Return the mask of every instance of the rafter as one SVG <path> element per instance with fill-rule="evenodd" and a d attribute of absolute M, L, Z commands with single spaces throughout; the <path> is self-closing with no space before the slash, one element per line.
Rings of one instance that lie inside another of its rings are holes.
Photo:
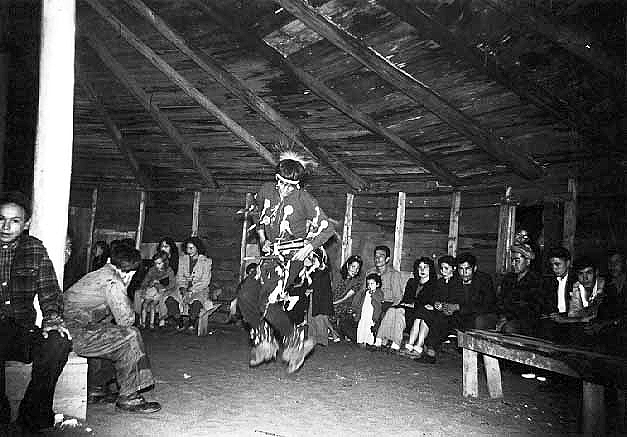
<path fill-rule="evenodd" d="M 594 68 L 617 80 L 621 81 L 624 76 L 624 66 L 619 65 L 604 52 L 599 43 L 595 42 L 593 38 L 582 30 L 575 32 L 563 26 L 560 26 L 550 21 L 545 17 L 536 13 L 530 8 L 525 9 L 525 13 L 521 14 L 517 11 L 508 6 L 506 2 L 496 2 L 493 0 L 480 0 L 506 16 L 510 19 L 542 35 L 548 39 L 586 62 Z"/>
<path fill-rule="evenodd" d="M 293 123 L 261 98 L 243 82 L 223 67 L 219 62 L 199 48 L 194 46 L 177 33 L 162 19 L 141 0 L 124 0 L 145 18 L 167 39 L 224 87 L 237 96 L 266 120 L 296 144 L 333 169 L 354 189 L 359 191 L 367 187 L 367 182 L 361 177 L 348 168 L 342 161 L 334 157 L 322 146 L 316 141 L 308 136 L 300 127 Z"/>
<path fill-rule="evenodd" d="M 227 17 L 224 12 L 219 11 L 202 0 L 198 0 L 194 2 L 222 26 L 237 35 L 244 42 L 258 51 L 271 62 L 286 72 L 293 75 L 315 94 L 359 124 L 374 133 L 380 135 L 432 174 L 442 182 L 449 185 L 459 185 L 459 179 L 452 173 L 435 162 L 426 154 L 422 152 L 415 146 L 410 144 L 367 114 L 349 103 L 337 93 L 322 82 L 289 60 L 267 43 L 251 29 L 245 29 L 231 17 Z"/>
<path fill-rule="evenodd" d="M 85 69 L 79 65 L 75 65 L 75 73 L 80 84 L 102 119 L 109 133 L 112 140 L 116 145 L 121 154 L 124 155 L 139 185 L 143 188 L 150 188 L 151 184 L 148 177 L 143 172 L 134 153 L 124 141 L 122 134 L 116 124 L 111 117 L 98 93 L 94 89 L 93 85 L 86 76 Z"/>
<path fill-rule="evenodd" d="M 150 96 L 146 93 L 132 76 L 110 53 L 103 43 L 96 38 L 92 32 L 86 32 L 81 26 L 80 32 L 87 42 L 87 43 L 96 53 L 104 64 L 145 109 L 159 125 L 164 132 L 191 162 L 202 178 L 210 187 L 217 188 L 218 186 L 209 170 L 205 167 L 200 158 L 183 137 L 167 116 L 156 105 L 152 103 Z"/>
<path fill-rule="evenodd" d="M 590 138 L 591 142 L 599 141 L 593 136 L 603 136 L 605 140 L 615 143 L 616 139 L 607 130 L 601 127 L 587 115 L 577 110 L 562 100 L 558 102 L 552 92 L 539 84 L 517 78 L 502 67 L 496 54 L 487 57 L 475 47 L 468 45 L 463 35 L 455 34 L 442 24 L 434 17 L 411 0 L 379 0 L 385 7 L 404 21 L 420 31 L 422 35 L 432 38 L 457 56 L 471 64 L 491 78 L 514 92 L 520 97 L 531 102 L 557 119 L 562 121 L 572 128 L 578 130 L 581 134 Z"/>
<path fill-rule="evenodd" d="M 320 14 L 302 0 L 274 0 L 307 26 L 356 59 L 389 83 L 411 98 L 417 103 L 424 106 L 446 123 L 470 139 L 478 146 L 498 160 L 509 165 L 513 171 L 528 179 L 534 179 L 540 177 L 543 172 L 541 167 L 528 156 L 516 150 L 507 144 L 490 130 L 480 125 L 476 120 L 457 109 L 435 91 L 389 61 L 362 41 L 342 29 Z"/>
<path fill-rule="evenodd" d="M 275 167 L 278 163 L 274 155 L 251 134 L 214 104 L 208 97 L 195 87 L 149 47 L 144 43 L 106 8 L 98 0 L 85 0 L 103 19 L 115 29 L 117 33 L 164 74 L 190 97 L 209 113 L 218 119 L 218 121 L 239 138 L 250 148 L 256 152 L 272 166 Z"/>

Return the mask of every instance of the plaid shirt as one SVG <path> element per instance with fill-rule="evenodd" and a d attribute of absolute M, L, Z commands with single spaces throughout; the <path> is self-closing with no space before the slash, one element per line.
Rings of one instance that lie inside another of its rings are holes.
<path fill-rule="evenodd" d="M 41 310 L 43 317 L 43 326 L 62 323 L 62 296 L 52 263 L 42 242 L 34 237 L 23 234 L 17 241 L 16 247 L 6 247 L 0 246 L 0 285 L 6 283 L 1 287 L 2 293 L 1 312 L 3 316 L 12 318 L 21 326 L 32 326 L 35 322 L 36 314 L 33 304 L 34 296 L 38 295 Z"/>

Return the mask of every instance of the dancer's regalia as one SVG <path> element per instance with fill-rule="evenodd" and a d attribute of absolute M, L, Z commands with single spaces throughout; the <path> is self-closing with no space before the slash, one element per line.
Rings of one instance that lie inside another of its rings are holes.
<path fill-rule="evenodd" d="M 304 165 L 297 159 L 291 157 L 280 161 L 276 175 L 277 183 L 265 183 L 257 194 L 251 216 L 256 224 L 263 252 L 256 281 L 247 281 L 238 296 L 238 303 L 244 319 L 252 327 L 250 332 L 252 343 L 250 365 L 255 366 L 275 358 L 279 349 L 278 337 L 283 347 L 281 358 L 288 363 L 288 372 L 292 373 L 300 368 L 306 356 L 313 348 L 313 342 L 304 338 L 304 332 L 296 327 L 287 313 L 297 304 L 296 296 L 290 296 L 287 290 L 300 281 L 304 267 L 303 260 L 324 244 L 334 234 L 334 228 L 314 197 L 300 187 L 300 181 L 304 172 Z"/>

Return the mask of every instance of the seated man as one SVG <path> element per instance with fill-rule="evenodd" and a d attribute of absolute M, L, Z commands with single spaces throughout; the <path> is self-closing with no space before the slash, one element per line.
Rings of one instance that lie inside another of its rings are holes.
<path fill-rule="evenodd" d="M 462 287 L 464 294 L 464 299 L 461 303 L 457 317 L 460 329 L 494 329 L 496 325 L 496 296 L 493 285 L 492 278 L 487 274 L 477 270 L 476 257 L 469 253 L 463 253 L 458 256 L 458 273 L 462 283 Z"/>
<path fill-rule="evenodd" d="M 536 257 L 529 244 L 520 239 L 516 240 L 511 249 L 511 259 L 513 272 L 507 273 L 503 278 L 498 296 L 497 303 L 498 320 L 496 330 L 506 333 L 513 333 L 529 335 L 534 335 L 538 324 L 544 303 L 542 295 L 541 280 L 540 275 L 530 269 L 531 261 Z"/>
<path fill-rule="evenodd" d="M 30 203 L 22 193 L 5 193 L 0 201 L 0 292 L 2 299 L 0 306 L 0 429 L 10 422 L 11 414 L 10 405 L 5 392 L 4 361 L 9 360 L 32 362 L 31 379 L 19 408 L 17 426 L 35 431 L 52 426 L 54 422 L 53 401 L 56 384 L 66 362 L 71 347 L 70 336 L 64 325 L 62 317 L 62 297 L 53 266 L 41 241 L 24 233 L 30 225 Z M 33 304 L 34 296 L 38 297 L 43 318 L 41 329 L 35 326 L 36 312 Z"/>
<path fill-rule="evenodd" d="M 574 283 L 577 281 L 576 274 L 571 271 L 571 254 L 566 248 L 560 247 L 556 247 L 549 250 L 547 256 L 553 274 L 544 280 L 543 289 L 544 304 L 543 311 L 544 314 L 559 313 L 569 313 L 570 297 Z"/>
<path fill-rule="evenodd" d="M 574 265 L 574 270 L 577 275 L 577 280 L 573 285 L 569 298 L 569 306 L 568 317 L 595 317 L 598 306 L 601 302 L 605 284 L 605 280 L 598 275 L 598 269 L 592 259 L 588 257 L 580 257 L 575 260 Z"/>
<path fill-rule="evenodd" d="M 140 253 L 136 250 L 123 245 L 112 251 L 111 262 L 99 269 L 86 275 L 64 293 L 64 300 L 67 325 L 74 340 L 74 351 L 79 355 L 89 358 L 100 358 L 112 361 L 120 389 L 116 404 L 117 409 L 129 412 L 150 413 L 160 410 L 161 406 L 156 402 L 147 402 L 139 393 L 155 384 L 140 332 L 133 325 L 135 316 L 132 305 L 126 294 L 126 289 L 140 262 Z M 94 391 L 94 381 L 88 381 Z"/>

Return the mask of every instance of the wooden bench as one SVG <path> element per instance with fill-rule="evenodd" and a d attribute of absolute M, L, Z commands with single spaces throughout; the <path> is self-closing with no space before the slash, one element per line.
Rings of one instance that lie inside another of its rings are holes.
<path fill-rule="evenodd" d="M 84 420 L 86 419 L 87 399 L 87 358 L 79 357 L 72 351 L 57 383 L 54 397 L 53 410 L 58 413 Z M 14 361 L 5 361 L 6 386 L 5 390 L 11 406 L 11 413 L 12 421 L 16 419 L 19 406 L 31 377 L 32 365 Z"/>
<path fill-rule="evenodd" d="M 561 345 L 539 339 L 517 335 L 507 335 L 488 331 L 473 330 L 465 332 L 458 332 L 457 336 L 458 346 L 463 348 L 463 396 L 478 397 L 478 371 L 477 354 L 482 354 L 485 370 L 489 395 L 493 398 L 499 398 L 503 396 L 499 363 L 498 359 L 503 359 L 581 379 L 583 386 L 582 391 L 581 428 L 584 435 L 604 435 L 605 425 L 605 387 L 619 390 L 620 413 L 624 418 L 624 391 L 627 386 L 627 362 L 624 358 L 607 355 L 581 348 Z"/>

